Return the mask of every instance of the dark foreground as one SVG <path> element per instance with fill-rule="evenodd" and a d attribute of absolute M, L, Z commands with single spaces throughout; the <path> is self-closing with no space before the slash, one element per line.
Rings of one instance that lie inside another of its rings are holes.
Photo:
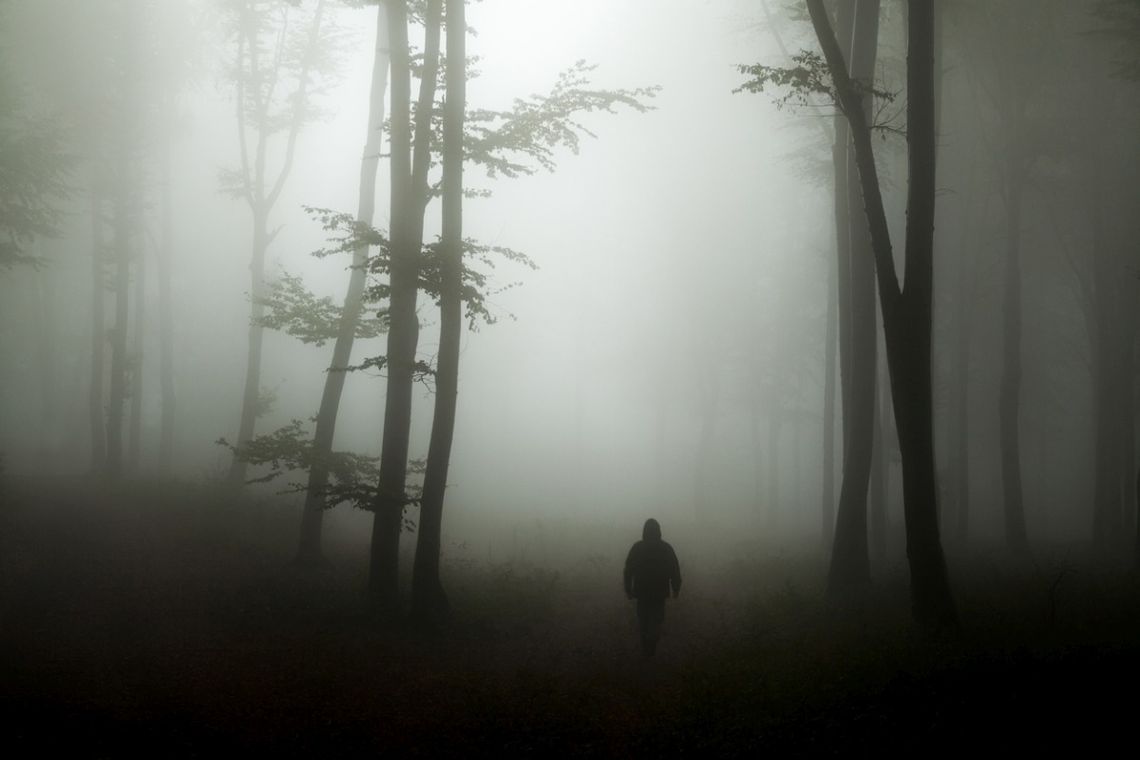
<path fill-rule="evenodd" d="M 943 752 L 988 749 L 1096 752 L 1133 739 L 1140 671 L 1140 586 L 1131 575 L 1046 558 L 1016 569 L 979 556 L 955 560 L 954 575 L 965 630 L 957 636 L 930 636 L 915 630 L 907 618 L 905 577 L 896 566 L 859 612 L 827 616 L 818 603 L 818 559 L 728 561 L 688 574 L 682 599 L 669 607 L 660 656 L 648 664 L 637 655 L 631 610 L 620 594 L 617 559 L 604 555 L 557 571 L 521 558 L 480 561 L 467 557 L 446 563 L 455 612 L 453 624 L 429 636 L 369 618 L 362 606 L 364 554 L 360 542 L 330 536 L 331 567 L 313 574 L 287 566 L 296 520 L 293 511 L 225 499 L 207 488 L 155 486 L 94 494 L 82 485 L 6 484 L 0 516 L 0 696 L 5 750 L 177 756 L 243 751 L 325 756 L 499 752 L 615 755 L 716 753 L 849 754 L 863 750 Z"/>

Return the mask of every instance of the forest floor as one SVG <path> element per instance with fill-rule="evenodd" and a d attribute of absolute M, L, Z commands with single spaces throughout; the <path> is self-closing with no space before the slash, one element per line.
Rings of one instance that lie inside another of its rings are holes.
<path fill-rule="evenodd" d="M 725 560 L 688 575 L 680 600 L 669 604 L 659 655 L 649 662 L 637 652 L 632 607 L 620 593 L 617 560 L 603 556 L 558 570 L 517 557 L 496 562 L 463 557 L 445 564 L 454 622 L 430 635 L 374 620 L 363 606 L 365 543 L 329 537 L 330 567 L 314 574 L 290 567 L 297 512 L 226 499 L 206 486 L 137 485 L 95 492 L 78 483 L 8 483 L 0 497 L 0 704 L 6 749 L 79 751 L 88 756 L 191 756 L 240 751 L 337 757 L 393 752 L 410 755 L 504 752 L 526 755 L 750 754 L 758 748 L 794 755 L 845 754 L 872 748 L 892 754 L 983 749 L 1057 752 L 1070 745 L 1092 754 L 1133 738 L 1140 659 L 1140 583 L 1135 575 L 1070 558 L 1014 565 L 982 555 L 951 559 L 962 630 L 954 635 L 923 633 L 909 619 L 904 567 L 887 570 L 858 610 L 828 614 L 820 600 L 820 557 Z"/>

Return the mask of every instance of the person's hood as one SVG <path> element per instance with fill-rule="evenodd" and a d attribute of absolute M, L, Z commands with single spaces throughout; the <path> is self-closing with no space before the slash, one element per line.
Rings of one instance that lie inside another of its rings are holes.
<path fill-rule="evenodd" d="M 645 523 L 643 529 L 643 540 L 661 540 L 661 529 L 659 523 L 654 519 L 650 518 Z"/>

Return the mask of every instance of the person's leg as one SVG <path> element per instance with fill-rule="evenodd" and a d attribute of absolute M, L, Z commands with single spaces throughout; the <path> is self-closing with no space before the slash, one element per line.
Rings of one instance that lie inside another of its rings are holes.
<path fill-rule="evenodd" d="M 664 611 L 664 599 L 638 600 L 638 612 L 643 652 L 647 656 L 653 655 L 659 638 Z"/>

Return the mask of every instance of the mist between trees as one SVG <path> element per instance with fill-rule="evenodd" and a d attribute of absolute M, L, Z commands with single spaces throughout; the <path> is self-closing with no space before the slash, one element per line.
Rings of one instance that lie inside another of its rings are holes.
<path fill-rule="evenodd" d="M 907 565 L 914 618 L 930 628 L 955 628 L 954 564 L 981 546 L 1024 561 L 1088 550 L 1125 568 L 1138 561 L 1136 385 L 1140 5 L 1135 0 L 733 1 L 710 3 L 338 2 L 334 0 L 10 0 L 0 5 L 0 437 L 4 479 L 18 484 L 46 477 L 91 489 L 133 482 L 208 484 L 236 505 L 268 502 L 296 521 L 296 562 L 311 568 L 333 563 L 322 533 L 329 518 L 369 550 L 367 600 L 380 615 L 399 616 L 406 582 L 417 619 L 444 620 L 450 606 L 439 558 L 489 525 L 606 525 L 634 537 L 648 515 L 696 548 L 731 542 L 758 556 L 820 557 L 828 601 L 841 608 L 894 566 Z"/>

